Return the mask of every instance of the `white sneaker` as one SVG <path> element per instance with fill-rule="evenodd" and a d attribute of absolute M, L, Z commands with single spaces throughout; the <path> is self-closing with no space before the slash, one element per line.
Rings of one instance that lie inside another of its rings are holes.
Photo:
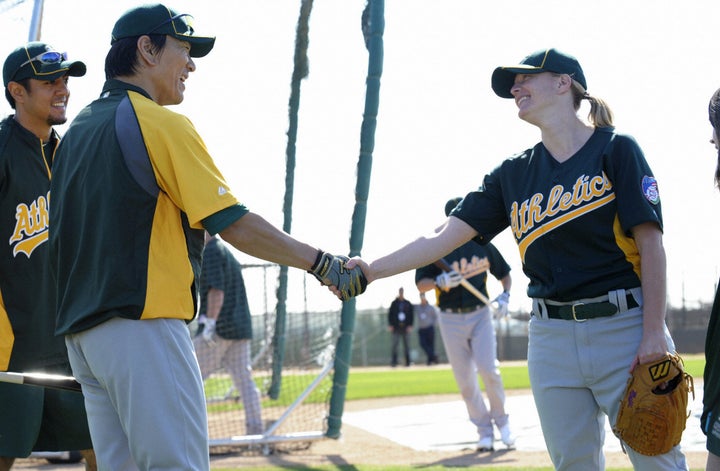
<path fill-rule="evenodd" d="M 482 452 L 488 452 L 494 450 L 493 446 L 494 436 L 486 436 L 480 438 L 478 442 L 476 447 L 477 451 Z"/>
<path fill-rule="evenodd" d="M 516 439 L 515 435 L 512 432 L 510 428 L 509 422 L 499 428 L 500 433 L 502 442 L 509 448 L 514 446 Z"/>

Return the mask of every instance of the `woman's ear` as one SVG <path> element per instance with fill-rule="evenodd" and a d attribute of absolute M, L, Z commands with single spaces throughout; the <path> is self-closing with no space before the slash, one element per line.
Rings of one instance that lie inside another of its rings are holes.
<path fill-rule="evenodd" d="M 560 74 L 559 77 L 558 87 L 560 92 L 570 91 L 572 86 L 572 78 L 567 74 Z"/>

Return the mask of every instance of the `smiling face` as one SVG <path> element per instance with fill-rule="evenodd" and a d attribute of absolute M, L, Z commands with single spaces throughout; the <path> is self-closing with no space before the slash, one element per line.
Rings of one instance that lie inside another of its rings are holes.
<path fill-rule="evenodd" d="M 548 72 L 534 74 L 516 74 L 515 81 L 510 91 L 514 98 L 518 109 L 518 116 L 524 120 L 533 123 L 537 123 L 538 119 L 541 118 L 543 110 L 548 108 L 555 103 L 553 99 L 557 93 L 559 76 Z"/>
<path fill-rule="evenodd" d="M 181 103 L 184 99 L 185 81 L 188 77 L 190 72 L 194 71 L 196 67 L 192 59 L 189 54 L 190 50 L 190 45 L 188 42 L 180 41 L 168 35 L 167 41 L 158 58 L 158 73 L 155 80 L 154 95 L 154 101 L 161 105 L 172 105 Z"/>
<path fill-rule="evenodd" d="M 517 74 L 513 85 L 510 90 L 518 109 L 518 116 L 527 122 L 540 127 L 551 122 L 561 116 L 575 115 L 576 111 L 573 92 L 573 79 L 568 75 L 548 72 L 533 74 Z"/>
<path fill-rule="evenodd" d="M 66 112 L 70 93 L 68 87 L 68 77 L 64 76 L 52 81 L 29 79 L 27 90 L 18 83 L 12 81 L 9 87 L 16 102 L 16 119 L 27 129 L 36 134 L 39 138 L 46 139 L 49 135 L 52 126 L 63 124 L 67 121 Z"/>

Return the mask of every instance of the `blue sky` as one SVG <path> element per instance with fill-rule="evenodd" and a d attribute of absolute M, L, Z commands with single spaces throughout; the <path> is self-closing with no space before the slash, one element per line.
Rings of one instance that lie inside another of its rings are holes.
<path fill-rule="evenodd" d="M 711 302 L 719 272 L 720 193 L 712 187 L 716 153 L 708 141 L 707 100 L 720 84 L 720 49 L 716 35 L 720 3 L 713 1 L 679 2 L 664 0 L 605 1 L 523 0 L 512 2 L 482 2 L 475 0 L 390 0 L 386 2 L 385 58 L 363 256 L 372 260 L 431 230 L 442 222 L 444 201 L 477 188 L 483 175 L 505 158 L 538 142 L 538 130 L 517 118 L 513 101 L 497 98 L 490 89 L 490 75 L 495 66 L 515 63 L 533 50 L 556 46 L 578 57 L 587 77 L 589 92 L 606 100 L 615 112 L 617 129 L 637 138 L 658 179 L 664 214 L 670 304 Z M 280 227 L 282 223 L 288 98 L 299 0 L 173 1 L 166 5 L 194 15 L 197 32 L 217 36 L 216 46 L 209 56 L 196 60 L 197 70 L 188 80 L 184 103 L 175 108 L 192 119 L 240 200 Z M 364 1 L 316 0 L 310 23 L 310 75 L 302 84 L 292 233 L 299 238 L 332 252 L 347 253 L 367 68 L 367 56 L 359 26 Z M 113 23 L 122 11 L 137 3 L 128 1 L 46 0 L 42 39 L 89 65 L 87 76 L 71 80 L 70 118 L 99 94 L 103 79 L 103 63 Z M 409 299 L 417 301 L 412 272 L 373 283 L 357 303 L 359 309 L 387 306 L 403 285 Z M 0 2 L 0 57 L 25 40 L 30 0 L 5 11 Z M 507 230 L 494 241 L 514 269 L 511 309 L 527 308 L 526 285 L 513 239 Z M 306 301 L 295 295 L 289 303 L 291 309 L 307 302 L 310 309 L 334 308 L 338 303 L 323 289 L 309 281 Z M 243 263 L 259 262 L 243 254 L 237 255 Z M 490 284 L 491 296 L 500 292 L 499 284 Z M 9 105 L 3 104 L 0 114 L 10 113 Z"/>

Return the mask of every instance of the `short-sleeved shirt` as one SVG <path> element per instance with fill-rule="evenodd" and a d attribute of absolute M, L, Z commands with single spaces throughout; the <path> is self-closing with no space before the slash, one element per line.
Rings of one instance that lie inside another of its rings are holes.
<path fill-rule="evenodd" d="M 200 288 L 201 303 L 200 314 L 207 314 L 207 297 L 209 290 L 213 288 L 223 292 L 223 303 L 216 324 L 216 334 L 225 339 L 252 339 L 252 332 L 251 315 L 241 266 L 237 259 L 227 247 L 218 238 L 214 238 L 206 244 L 203 254 Z"/>
<path fill-rule="evenodd" d="M 51 226 L 50 239 L 51 260 L 58 277 L 57 333 L 64 334 L 86 330 L 114 317 L 133 319 L 176 318 L 191 321 L 198 309 L 197 281 L 199 277 L 204 237 L 202 221 L 214 214 L 239 204 L 209 154 L 205 145 L 188 118 L 154 102 L 144 90 L 119 80 L 107 80 L 99 98 L 83 109 L 69 127 L 58 150 L 51 187 L 54 196 L 50 211 Z"/>
<path fill-rule="evenodd" d="M 487 285 L 487 276 L 488 270 L 498 281 L 509 274 L 511 269 L 509 265 L 494 245 L 490 243 L 482 245 L 474 241 L 469 241 L 442 258 L 487 298 L 488 294 Z M 484 306 L 484 302 L 480 300 L 473 294 L 462 286 L 458 286 L 447 291 L 436 289 L 436 297 L 438 306 L 442 309 L 456 309 L 477 306 Z M 415 278 L 416 282 L 424 278 L 435 279 L 442 271 L 438 266 L 432 264 L 420 268 L 416 271 Z"/>
<path fill-rule="evenodd" d="M 528 297 L 565 301 L 595 297 L 616 289 L 640 287 L 640 256 L 630 230 L 637 225 L 649 222 L 655 223 L 662 229 L 661 207 L 657 182 L 639 146 L 631 136 L 615 134 L 613 128 L 597 128 L 591 137 L 577 153 L 565 162 L 557 162 L 541 143 L 505 161 L 486 176 L 480 189 L 468 194 L 451 214 L 472 226 L 479 234 L 476 240 L 484 244 L 509 226 L 518 245 L 524 272 L 529 277 Z"/>

